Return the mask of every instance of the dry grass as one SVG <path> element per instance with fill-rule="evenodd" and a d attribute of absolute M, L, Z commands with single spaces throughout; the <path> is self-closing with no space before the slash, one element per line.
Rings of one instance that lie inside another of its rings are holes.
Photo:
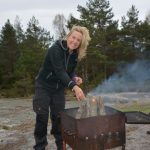
<path fill-rule="evenodd" d="M 117 104 L 115 107 L 119 110 L 126 112 L 127 111 L 139 111 L 149 114 L 150 112 L 150 102 L 139 102 L 135 101 L 130 103 L 124 104 Z"/>

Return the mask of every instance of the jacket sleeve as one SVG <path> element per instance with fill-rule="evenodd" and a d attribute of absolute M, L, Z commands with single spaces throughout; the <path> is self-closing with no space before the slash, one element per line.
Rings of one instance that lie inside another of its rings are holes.
<path fill-rule="evenodd" d="M 49 51 L 49 57 L 54 71 L 58 79 L 60 79 L 63 84 L 67 87 L 71 88 L 71 89 L 76 85 L 74 81 L 72 80 L 71 79 L 67 73 L 64 66 L 63 62 L 64 58 L 64 54 L 62 53 L 60 48 L 56 46 L 54 46 L 50 48 Z"/>

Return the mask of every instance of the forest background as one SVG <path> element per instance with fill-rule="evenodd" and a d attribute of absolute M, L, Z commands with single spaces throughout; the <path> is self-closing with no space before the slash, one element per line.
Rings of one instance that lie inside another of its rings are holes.
<path fill-rule="evenodd" d="M 82 86 L 85 92 L 88 92 L 107 81 L 115 74 L 117 73 L 120 77 L 129 64 L 133 64 L 138 61 L 143 63 L 149 76 L 145 75 L 143 87 L 148 87 L 146 88 L 140 88 L 140 90 L 150 91 L 150 46 L 150 14 L 148 14 L 142 22 L 138 17 L 139 11 L 133 4 L 129 9 L 125 15 L 121 19 L 121 25 L 119 25 L 118 20 L 113 19 L 114 15 L 108 0 L 88 0 L 85 7 L 78 5 L 77 9 L 80 14 L 80 18 L 78 19 L 71 15 L 67 21 L 63 14 L 57 14 L 53 22 L 53 27 L 55 31 L 55 36 L 51 35 L 51 31 L 48 31 L 40 26 L 39 22 L 33 15 L 28 23 L 27 29 L 24 32 L 19 16 L 16 17 L 14 24 L 11 23 L 9 19 L 5 23 L 0 32 L 0 97 L 28 97 L 32 95 L 34 91 L 34 84 L 35 78 L 43 62 L 45 54 L 46 54 L 49 46 L 57 39 L 64 37 L 70 28 L 74 25 L 81 25 L 88 28 L 91 36 L 91 41 L 87 51 L 87 57 L 80 61 L 77 68 L 77 74 L 83 78 L 84 82 Z M 131 85 L 135 79 L 134 76 L 128 76 L 130 80 Z M 125 90 L 134 91 L 138 89 L 132 87 Z M 134 74 L 143 78 L 144 77 L 134 71 Z"/>

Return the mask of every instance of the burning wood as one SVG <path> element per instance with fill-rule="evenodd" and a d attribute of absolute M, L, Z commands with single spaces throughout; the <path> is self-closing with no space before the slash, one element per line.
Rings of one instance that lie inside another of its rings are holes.
<path fill-rule="evenodd" d="M 76 114 L 76 119 L 83 118 L 85 118 L 95 116 L 102 115 L 106 115 L 106 112 L 105 111 L 103 99 L 99 96 L 95 97 L 96 96 L 87 96 L 85 100 L 81 102 L 81 104 Z"/>

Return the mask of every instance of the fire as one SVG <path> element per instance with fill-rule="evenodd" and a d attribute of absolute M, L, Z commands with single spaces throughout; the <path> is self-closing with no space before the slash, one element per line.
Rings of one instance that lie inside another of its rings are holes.
<path fill-rule="evenodd" d="M 96 103 L 96 99 L 94 97 L 92 100 L 93 103 Z"/>
<path fill-rule="evenodd" d="M 86 97 L 85 101 L 82 102 L 77 112 L 76 117 L 77 118 L 85 118 L 95 116 L 102 115 L 106 115 L 105 110 L 103 99 L 99 96 L 90 96 Z"/>

